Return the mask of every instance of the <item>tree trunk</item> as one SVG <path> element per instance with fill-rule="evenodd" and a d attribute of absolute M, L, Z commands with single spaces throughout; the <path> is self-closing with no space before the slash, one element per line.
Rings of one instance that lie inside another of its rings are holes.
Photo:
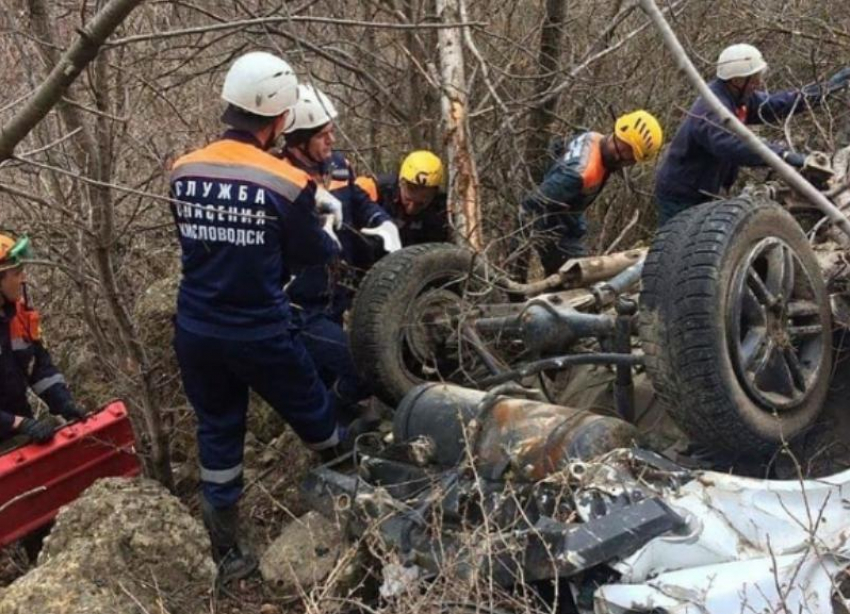
<path fill-rule="evenodd" d="M 33 94 L 28 101 L 0 130 L 0 163 L 12 156 L 15 148 L 61 99 L 69 87 L 82 71 L 97 55 L 100 48 L 109 36 L 136 6 L 140 5 L 144 0 L 110 0 L 94 17 L 79 34 L 78 39 L 57 62 L 46 79 Z"/>
<path fill-rule="evenodd" d="M 441 80 L 441 108 L 448 153 L 448 206 L 455 232 L 456 242 L 467 245 L 478 252 L 483 249 L 480 205 L 478 201 L 479 183 L 469 136 L 467 120 L 468 106 L 462 44 L 462 34 L 459 28 L 446 28 L 438 30 Z M 436 0 L 437 16 L 444 22 L 459 22 L 461 13 L 459 3 L 464 0 Z"/>
<path fill-rule="evenodd" d="M 774 169 L 780 178 L 819 209 L 843 231 L 846 235 L 850 236 L 850 220 L 818 190 L 782 159 L 728 110 L 710 89 L 693 64 L 667 21 L 656 4 L 654 0 L 639 0 L 639 4 L 655 24 L 661 35 L 664 43 L 671 52 L 677 65 L 685 74 L 709 106 L 720 118 L 722 126 L 737 135 L 745 145 L 762 158 L 768 166 Z"/>
<path fill-rule="evenodd" d="M 164 426 L 152 380 L 150 363 L 120 291 L 113 256 L 113 249 L 116 243 L 113 193 L 107 185 L 111 182 L 113 153 L 111 127 L 106 115 L 110 112 L 109 93 L 110 89 L 107 80 L 107 64 L 105 55 L 101 55 L 95 62 L 93 89 L 95 93 L 98 110 L 103 111 L 96 119 L 95 140 L 97 144 L 97 153 L 93 161 L 97 165 L 94 176 L 103 184 L 91 186 L 92 216 L 93 227 L 97 240 L 94 250 L 98 276 L 103 287 L 109 309 L 123 340 L 128 359 L 124 365 L 139 396 L 141 413 L 150 450 L 149 470 L 152 476 L 172 491 L 174 486 L 170 461 L 169 438 Z"/>
<path fill-rule="evenodd" d="M 542 97 L 557 81 L 557 70 L 562 51 L 562 29 L 567 10 L 567 0 L 546 0 L 538 55 L 539 77 L 535 85 L 534 98 Z M 556 96 L 546 99 L 542 105 L 533 108 L 529 116 L 529 135 L 526 145 L 525 158 L 535 183 L 540 181 L 546 168 L 546 152 L 549 139 L 549 128 L 560 97 Z"/>
<path fill-rule="evenodd" d="M 116 345 L 119 367 L 137 392 L 140 407 L 135 409 L 133 399 L 128 399 L 135 432 L 139 435 L 140 450 L 148 473 L 172 490 L 173 485 L 167 432 L 164 428 L 154 389 L 149 362 L 120 292 L 113 255 L 116 242 L 114 218 L 114 201 L 112 191 L 108 186 L 113 176 L 112 120 L 107 119 L 111 109 L 105 56 L 96 59 L 92 73 L 96 107 L 102 114 L 97 115 L 93 133 L 90 126 L 84 122 L 79 110 L 72 105 L 59 101 L 59 114 L 68 131 L 78 130 L 79 145 L 76 149 L 75 162 L 81 172 L 102 184 L 88 186 L 88 197 L 91 204 L 91 231 L 95 238 L 93 250 L 97 276 L 105 296 L 118 339 Z M 54 37 L 47 8 L 43 0 L 28 0 L 32 27 L 40 39 L 48 44 L 40 48 L 48 66 L 56 63 Z M 80 249 L 80 258 L 86 252 L 84 244 Z M 98 325 L 97 319 L 87 322 L 91 325 Z"/>
<path fill-rule="evenodd" d="M 379 128 L 378 122 L 372 121 L 368 124 L 369 170 L 372 174 L 377 174 L 378 170 L 383 168 L 383 162 L 381 154 L 383 148 L 380 145 L 381 132 Z M 366 70 L 372 74 L 378 74 L 378 68 L 375 59 L 377 55 L 376 32 L 371 28 L 365 28 L 365 42 L 367 54 Z M 381 117 L 382 105 L 377 94 L 369 98 L 370 117 Z M 365 3 L 362 6 L 364 22 L 374 20 L 374 11 L 369 4 Z"/>

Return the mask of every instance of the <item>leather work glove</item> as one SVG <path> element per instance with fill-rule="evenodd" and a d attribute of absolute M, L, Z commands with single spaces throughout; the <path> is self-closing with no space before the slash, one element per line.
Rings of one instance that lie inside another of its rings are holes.
<path fill-rule="evenodd" d="M 398 228 L 392 221 L 385 221 L 376 227 L 370 228 L 363 228 L 362 233 L 368 235 L 377 236 L 382 240 L 384 250 L 389 253 L 400 250 L 402 246 Z"/>
<path fill-rule="evenodd" d="M 317 207 L 319 212 L 333 217 L 333 227 L 338 230 L 342 227 L 343 221 L 343 209 L 342 202 L 334 196 L 325 188 L 319 187 L 316 192 L 316 199 Z"/>
<path fill-rule="evenodd" d="M 325 217 L 323 225 L 323 229 L 331 238 L 336 244 L 341 251 L 342 248 L 341 243 L 338 237 L 335 232 L 336 223 L 335 219 L 333 215 L 328 214 Z"/>
<path fill-rule="evenodd" d="M 18 432 L 27 436 L 37 443 L 44 443 L 52 439 L 54 435 L 54 427 L 51 421 L 44 419 L 24 418 L 18 428 Z"/>
<path fill-rule="evenodd" d="M 782 153 L 782 159 L 788 164 L 796 168 L 803 168 L 805 164 L 806 160 L 806 156 L 800 153 L 795 152 L 787 150 Z"/>
<path fill-rule="evenodd" d="M 68 403 L 57 413 L 64 418 L 69 421 L 76 420 L 83 420 L 86 416 L 86 411 L 72 403 Z"/>

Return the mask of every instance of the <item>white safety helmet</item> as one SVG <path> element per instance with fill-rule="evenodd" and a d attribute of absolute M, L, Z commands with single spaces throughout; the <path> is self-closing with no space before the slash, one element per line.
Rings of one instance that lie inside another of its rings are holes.
<path fill-rule="evenodd" d="M 739 77 L 750 77 L 765 70 L 767 65 L 760 51 L 754 46 L 747 44 L 734 44 L 724 49 L 719 56 L 717 63 L 717 77 L 724 81 Z"/>
<path fill-rule="evenodd" d="M 225 78 L 221 95 L 223 100 L 242 110 L 260 116 L 277 117 L 297 102 L 297 78 L 289 64 L 275 55 L 265 52 L 250 52 L 238 58 L 231 66 Z"/>
<path fill-rule="evenodd" d="M 289 113 L 287 124 L 284 128 L 284 134 L 289 134 L 295 131 L 313 129 L 324 125 L 334 120 L 338 114 L 331 100 L 319 90 L 308 84 L 300 84 L 298 88 L 298 100 Z"/>

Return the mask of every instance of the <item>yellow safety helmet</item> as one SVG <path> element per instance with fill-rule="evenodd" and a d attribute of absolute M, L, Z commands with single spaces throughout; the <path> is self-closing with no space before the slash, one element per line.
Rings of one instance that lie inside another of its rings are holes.
<path fill-rule="evenodd" d="M 651 114 L 644 110 L 637 110 L 621 116 L 615 121 L 615 136 L 631 146 L 636 161 L 641 162 L 652 160 L 659 152 L 663 144 L 663 131 L 657 119 Z"/>
<path fill-rule="evenodd" d="M 22 265 L 27 259 L 31 258 L 30 239 L 25 235 L 15 238 L 5 234 L 0 234 L 0 271 L 7 270 Z"/>
<path fill-rule="evenodd" d="M 404 160 L 401 166 L 399 174 L 400 178 L 414 185 L 426 187 L 438 187 L 441 185 L 443 176 L 443 165 L 439 157 L 427 150 L 418 150 L 409 154 Z"/>

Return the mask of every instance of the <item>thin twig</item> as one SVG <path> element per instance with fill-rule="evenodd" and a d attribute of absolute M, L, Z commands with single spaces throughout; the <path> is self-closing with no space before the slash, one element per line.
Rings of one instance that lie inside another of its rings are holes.
<path fill-rule="evenodd" d="M 640 210 L 636 209 L 632 217 L 628 223 L 610 245 L 606 249 L 603 253 L 604 256 L 612 252 L 626 235 L 637 223 L 640 217 Z"/>
<path fill-rule="evenodd" d="M 78 127 L 67 134 L 62 136 L 39 148 L 17 154 L 20 157 L 25 158 L 48 150 L 66 141 L 79 133 L 83 128 Z"/>
<path fill-rule="evenodd" d="M 400 30 L 446 29 L 476 26 L 487 26 L 486 22 L 463 22 L 441 23 L 437 22 L 405 24 L 399 23 L 373 22 L 332 18 L 300 16 L 273 16 L 227 22 L 177 30 L 136 35 L 112 40 L 107 42 L 105 46 L 111 48 L 153 40 L 159 40 L 253 26 L 292 22 L 303 23 L 319 23 L 353 27 Z"/>
<path fill-rule="evenodd" d="M 38 487 L 17 495 L 8 501 L 0 505 L 0 514 L 6 509 L 10 507 L 17 502 L 21 500 L 42 492 L 44 492 L 48 489 L 44 486 L 38 486 Z"/>

